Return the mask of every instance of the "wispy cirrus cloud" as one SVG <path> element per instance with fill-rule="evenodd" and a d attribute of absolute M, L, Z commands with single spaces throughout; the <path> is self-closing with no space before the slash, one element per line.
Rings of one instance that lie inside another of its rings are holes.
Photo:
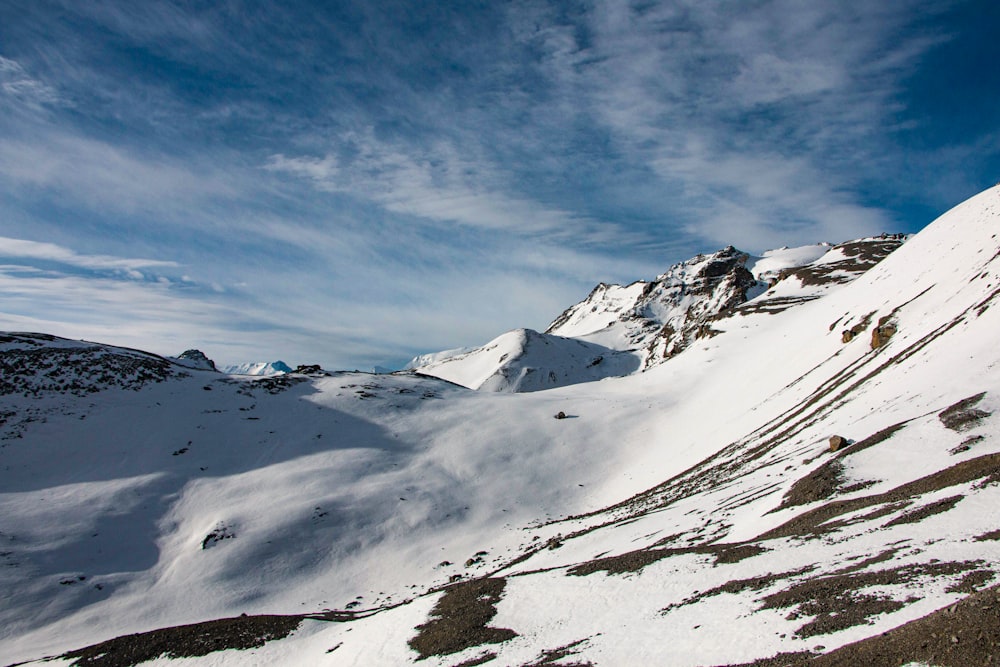
<path fill-rule="evenodd" d="M 9 108 L 13 106 L 22 106 L 35 111 L 40 110 L 47 106 L 61 104 L 65 104 L 65 100 L 61 97 L 56 89 L 40 80 L 31 76 L 18 61 L 0 56 L 0 104 L 5 104 Z"/>
<path fill-rule="evenodd" d="M 5 237 L 0 237 L 0 257 L 46 261 L 86 269 L 132 271 L 148 268 L 179 267 L 178 262 L 163 260 L 123 258 L 110 256 L 81 254 L 57 244 Z"/>
<path fill-rule="evenodd" d="M 544 235 L 550 237 L 575 237 L 581 246 L 613 240 L 620 242 L 627 236 L 636 236 L 620 226 L 600 221 L 580 212 L 551 206 L 516 193 L 503 179 L 510 177 L 489 161 L 473 159 L 473 149 L 464 154 L 449 144 L 440 142 L 411 151 L 375 140 L 370 132 L 346 137 L 339 147 L 349 147 L 349 157 L 341 158 L 332 152 L 320 157 L 272 155 L 265 166 L 269 170 L 296 175 L 306 179 L 319 189 L 354 196 L 374 202 L 391 212 L 441 223 L 452 223 L 517 235 Z"/>

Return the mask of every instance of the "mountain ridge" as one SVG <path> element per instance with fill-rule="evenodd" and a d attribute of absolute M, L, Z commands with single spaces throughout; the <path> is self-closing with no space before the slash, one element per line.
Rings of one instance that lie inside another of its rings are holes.
<path fill-rule="evenodd" d="M 900 235 L 884 234 L 834 245 L 822 244 L 769 251 L 756 258 L 731 246 L 678 263 L 651 281 L 635 281 L 627 286 L 599 283 L 584 300 L 566 309 L 541 333 L 526 329 L 512 330 L 477 348 L 464 348 L 414 357 L 406 368 L 479 390 L 510 392 L 535 391 L 645 371 L 682 352 L 695 341 L 719 334 L 713 323 L 749 308 L 773 313 L 813 299 L 835 287 L 851 282 L 899 247 L 906 240 Z M 529 350 L 528 340 L 547 348 L 542 355 Z"/>

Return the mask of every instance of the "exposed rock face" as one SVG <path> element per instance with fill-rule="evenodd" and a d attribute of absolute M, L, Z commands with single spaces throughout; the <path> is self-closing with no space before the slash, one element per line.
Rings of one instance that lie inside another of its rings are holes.
<path fill-rule="evenodd" d="M 700 255 L 674 266 L 651 282 L 637 282 L 627 286 L 599 284 L 586 299 L 563 312 L 547 329 L 545 333 L 597 340 L 613 337 L 643 357 L 645 367 L 655 365 L 683 350 L 694 340 L 717 333 L 707 324 L 714 318 L 745 302 L 750 289 L 761 285 L 746 267 L 749 255 L 731 246 L 709 255 Z"/>
<path fill-rule="evenodd" d="M 678 284 L 665 284 L 653 291 L 660 303 L 677 304 L 661 331 L 647 346 L 646 367 L 651 366 L 682 351 L 696 339 L 713 336 L 717 332 L 708 324 L 714 319 L 729 312 L 735 307 L 747 301 L 747 292 L 759 283 L 745 266 L 749 256 L 730 246 L 709 257 L 689 281 Z"/>
<path fill-rule="evenodd" d="M 182 365 L 189 367 L 215 371 L 218 370 L 214 362 L 210 359 L 202 352 L 196 349 L 188 349 L 181 354 L 175 359 Z"/>

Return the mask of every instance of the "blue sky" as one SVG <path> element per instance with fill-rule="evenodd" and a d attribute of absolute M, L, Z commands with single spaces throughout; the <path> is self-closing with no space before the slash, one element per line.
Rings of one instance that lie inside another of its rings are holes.
<path fill-rule="evenodd" d="M 222 363 L 274 359 L 346 369 L 399 364 L 418 353 L 481 343 L 515 326 L 542 328 L 597 283 L 651 278 L 674 262 L 731 244 L 748 251 L 893 232 L 916 232 L 939 214 L 1000 179 L 998 5 L 992 2 L 734 0 L 336 2 L 0 0 L 0 329 L 30 330 L 128 345 L 170 355 L 195 346 Z"/>

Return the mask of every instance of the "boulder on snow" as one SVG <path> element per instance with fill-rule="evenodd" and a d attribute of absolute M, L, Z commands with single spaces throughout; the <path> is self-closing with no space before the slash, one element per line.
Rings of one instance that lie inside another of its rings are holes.
<path fill-rule="evenodd" d="M 878 325 L 872 330 L 871 345 L 871 349 L 875 350 L 886 344 L 891 337 L 896 333 L 897 329 L 895 323 L 889 320 L 891 316 L 886 316 L 879 319 Z"/>
<path fill-rule="evenodd" d="M 829 438 L 829 447 L 831 452 L 835 452 L 848 444 L 847 440 L 841 436 L 837 435 L 834 435 Z"/>
<path fill-rule="evenodd" d="M 567 418 L 567 416 L 564 411 L 560 411 L 553 417 L 556 419 L 563 419 Z"/>

